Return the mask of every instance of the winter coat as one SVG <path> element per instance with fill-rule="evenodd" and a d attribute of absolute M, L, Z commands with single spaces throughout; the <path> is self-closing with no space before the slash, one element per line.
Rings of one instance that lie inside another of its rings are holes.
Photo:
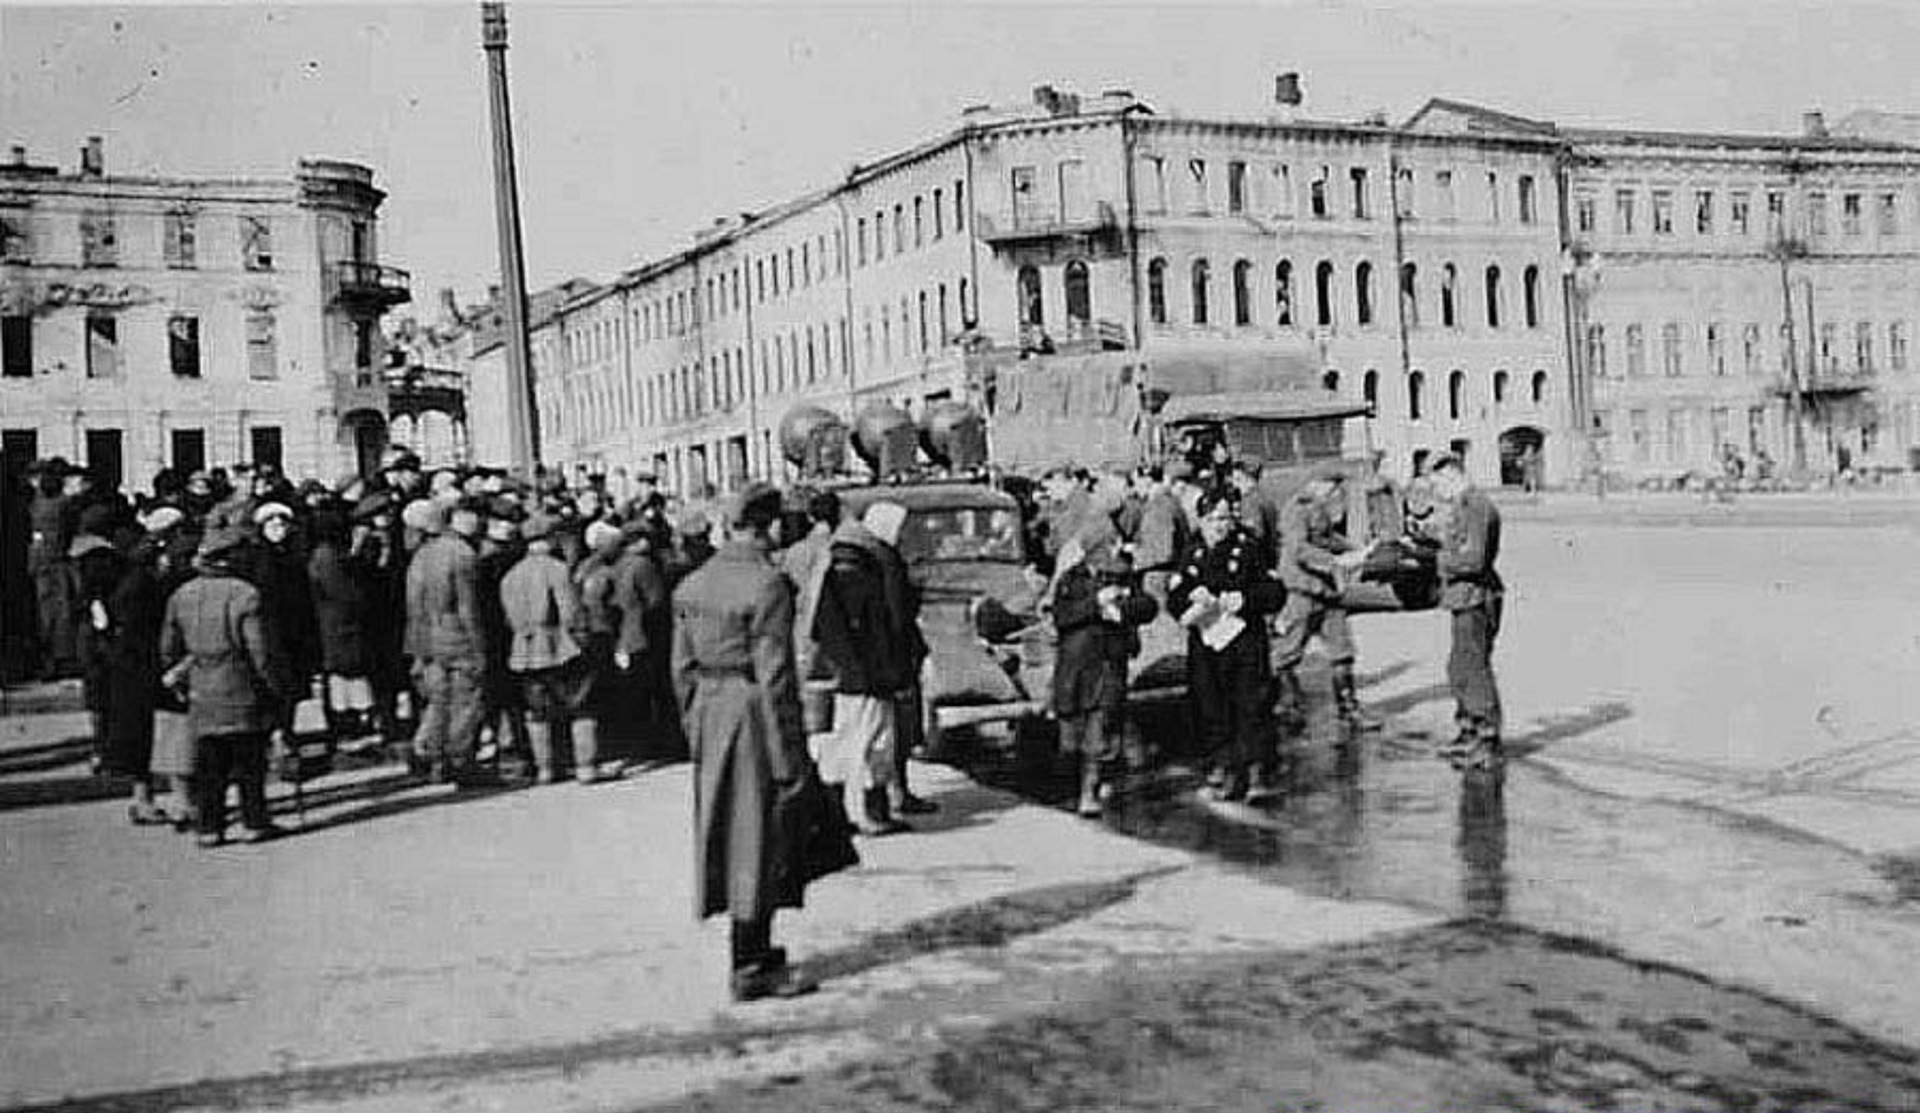
<path fill-rule="evenodd" d="M 902 560 L 858 521 L 847 521 L 836 530 L 829 553 L 830 564 L 814 617 L 813 634 L 842 694 L 891 697 L 909 688 L 915 681 L 928 650 L 917 625 L 918 606 Z"/>
<path fill-rule="evenodd" d="M 1285 599 L 1285 589 L 1260 558 L 1262 550 L 1256 535 L 1237 523 L 1219 545 L 1208 546 L 1203 537 L 1190 545 L 1168 583 L 1168 613 L 1178 621 L 1192 607 L 1192 595 L 1203 586 L 1219 597 L 1230 591 L 1240 591 L 1244 600 L 1239 616 L 1247 623 L 1232 644 L 1251 638 L 1266 639 L 1266 624 L 1258 617 L 1278 611 Z M 1190 631 L 1189 652 L 1214 652 L 1201 646 L 1199 631 Z"/>
<path fill-rule="evenodd" d="M 1169 569 L 1184 550 L 1186 542 L 1186 523 L 1177 499 L 1170 492 L 1162 490 L 1149 495 L 1141 505 L 1138 525 L 1134 537 L 1136 567 L 1142 572 Z"/>
<path fill-rule="evenodd" d="M 347 552 L 344 544 L 331 540 L 318 543 L 310 556 L 307 569 L 319 646 L 319 670 L 348 677 L 365 676 L 369 671 L 370 650 L 367 626 L 371 601 L 368 594 L 371 578 Z"/>
<path fill-rule="evenodd" d="M 639 605 L 632 593 L 632 584 L 617 573 L 620 554 L 596 553 L 590 555 L 576 567 L 573 577 L 580 604 L 580 632 L 589 638 L 614 645 L 625 625 L 627 613 L 637 613 Z"/>
<path fill-rule="evenodd" d="M 1059 636 L 1052 685 L 1052 710 L 1059 715 L 1072 715 L 1098 710 L 1117 712 L 1125 703 L 1128 661 L 1140 648 L 1136 628 L 1152 619 L 1158 608 L 1154 600 L 1139 591 L 1131 575 L 1123 571 L 1094 571 L 1085 561 L 1062 573 L 1057 583 L 1051 615 Z M 1119 602 L 1119 622 L 1101 614 L 1098 595 L 1103 586 L 1121 586 L 1125 591 Z"/>
<path fill-rule="evenodd" d="M 416 661 L 464 662 L 481 669 L 488 653 L 480 596 L 477 555 L 470 544 L 454 533 L 445 533 L 432 537 L 417 551 L 407 569 L 405 584 L 406 612 L 406 649 Z"/>
<path fill-rule="evenodd" d="M 269 652 L 273 665 L 275 690 L 297 696 L 305 693 L 320 664 L 319 637 L 306 558 L 289 540 L 276 545 L 259 539 L 249 546 L 243 559 L 242 572 L 259 590 Z"/>
<path fill-rule="evenodd" d="M 108 706 L 112 637 L 109 603 L 125 565 L 121 555 L 105 538 L 84 534 L 73 539 L 69 554 L 76 590 L 74 606 L 78 613 L 77 640 L 80 661 L 83 667 L 85 699 L 88 710 L 97 715 L 104 715 Z"/>
<path fill-rule="evenodd" d="M 647 543 L 643 541 L 630 544 L 614 569 L 631 604 L 623 614 L 616 649 L 637 658 L 651 653 L 666 654 L 670 646 L 671 605 L 667 582 Z"/>
<path fill-rule="evenodd" d="M 111 770 L 124 775 L 143 776 L 149 772 L 154 735 L 154 714 L 160 702 L 160 644 L 167 600 L 179 580 L 163 575 L 162 558 L 163 541 L 142 540 L 122 563 L 120 575 L 107 604 L 111 632 L 106 709 L 103 722 L 107 757 Z"/>
<path fill-rule="evenodd" d="M 581 611 L 578 593 L 563 562 L 543 547 L 532 548 L 502 579 L 499 596 L 511 638 L 506 666 L 513 672 L 532 672 L 557 668 L 579 657 L 582 650 L 573 633 L 581 628 Z"/>
<path fill-rule="evenodd" d="M 182 585 L 167 602 L 160 647 L 161 664 L 167 671 L 187 661 L 188 727 L 195 737 L 264 731 L 274 727 L 280 694 L 273 689 L 260 592 L 225 563 L 202 562 L 199 576 Z"/>
<path fill-rule="evenodd" d="M 824 678 L 829 670 L 819 652 L 813 633 L 815 616 L 826 576 L 831 567 L 830 554 L 833 532 L 824 525 L 817 525 L 808 535 L 789 547 L 781 554 L 780 567 L 794 586 L 796 594 L 795 646 L 796 666 L 803 681 Z"/>
<path fill-rule="evenodd" d="M 792 648 L 793 595 L 791 585 L 756 543 L 730 541 L 673 591 L 672 675 L 695 765 L 696 912 L 703 917 L 727 912 L 740 919 L 769 919 L 777 908 L 800 906 L 805 881 L 784 815 L 814 774 L 805 743 Z"/>

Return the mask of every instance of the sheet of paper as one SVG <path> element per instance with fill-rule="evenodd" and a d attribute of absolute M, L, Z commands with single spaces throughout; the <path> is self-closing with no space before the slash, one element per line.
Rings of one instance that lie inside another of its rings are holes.
<path fill-rule="evenodd" d="M 1216 651 L 1224 650 L 1246 628 L 1246 623 L 1239 616 L 1222 612 L 1212 622 L 1201 628 L 1202 641 L 1209 648 Z"/>

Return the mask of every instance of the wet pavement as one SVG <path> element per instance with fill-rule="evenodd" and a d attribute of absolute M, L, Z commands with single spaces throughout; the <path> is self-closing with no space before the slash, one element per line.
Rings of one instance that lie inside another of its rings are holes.
<path fill-rule="evenodd" d="M 1051 985 L 1021 1002 L 950 1000 L 955 1014 L 1019 1014 L 976 1031 L 936 1024 L 872 1049 L 855 1065 L 777 1075 L 652 1108 L 702 1110 L 829 1108 L 846 1110 L 1273 1109 L 1894 1110 L 1920 1109 L 1920 1055 L 1796 1004 L 1647 957 L 1643 945 L 1663 938 L 1739 952 L 1747 928 L 1824 949 L 1809 933 L 1842 930 L 1820 911 L 1823 900 L 1882 913 L 1909 930 L 1920 927 L 1897 885 L 1891 897 L 1870 869 L 1832 847 L 1704 811 L 1601 798 L 1518 762 L 1502 777 L 1458 776 L 1431 755 L 1431 739 L 1395 732 L 1349 735 L 1323 716 L 1297 757 L 1288 797 L 1261 807 L 1203 802 L 1179 755 L 1158 771 L 1133 778 L 1102 821 L 1132 836 L 1232 863 L 1253 883 L 1275 883 L 1331 898 L 1395 901 L 1449 916 L 1449 923 L 1361 944 L 1180 967 L 1141 966 L 1082 985 Z M 965 763 L 974 777 L 1064 809 L 1075 790 L 1067 773 L 981 751 Z M 1603 706 L 1542 728 L 1558 739 L 1612 720 L 1618 713 Z M 1687 857 L 1712 859 L 1726 872 L 1723 894 L 1704 893 Z M 973 925 L 985 943 L 1001 928 L 986 914 Z M 1514 740 L 1520 755 L 1547 742 L 1541 734 Z M 1670 890 L 1661 875 L 1688 880 L 1689 894 Z"/>

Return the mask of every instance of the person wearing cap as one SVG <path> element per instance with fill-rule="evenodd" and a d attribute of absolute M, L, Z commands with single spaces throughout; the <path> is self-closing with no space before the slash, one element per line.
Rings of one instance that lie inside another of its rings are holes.
<path fill-rule="evenodd" d="M 105 658 L 107 688 L 103 720 L 105 771 L 128 779 L 133 786 L 128 818 L 139 825 L 165 823 L 167 817 L 153 804 L 155 724 L 159 693 L 156 679 L 161 675 L 159 647 L 167 597 L 186 576 L 167 567 L 167 549 L 185 516 L 176 508 L 161 506 L 140 518 L 140 529 L 118 563 L 118 574 L 104 605 L 105 628 L 97 632 Z"/>
<path fill-rule="evenodd" d="M 468 506 L 430 500 L 418 521 L 428 538 L 411 560 L 406 573 L 407 648 L 413 662 L 413 679 L 423 703 L 413 742 L 412 765 L 438 782 L 462 788 L 482 787 L 489 782 L 472 764 L 485 712 L 483 688 L 487 647 L 483 608 L 480 601 L 476 539 L 480 526 L 478 515 Z"/>
<path fill-rule="evenodd" d="M 82 667 L 84 700 L 91 719 L 94 769 L 101 770 L 108 766 L 108 737 L 111 714 L 113 646 L 117 630 L 109 606 L 124 567 L 124 557 L 111 541 L 118 525 L 111 508 L 96 504 L 78 514 L 76 532 L 66 553 L 73 572 L 79 614 L 78 649 Z"/>
<path fill-rule="evenodd" d="M 295 514 L 290 504 L 275 501 L 260 504 L 253 513 L 254 538 L 241 559 L 241 571 L 260 592 L 265 633 L 275 673 L 274 687 L 288 697 L 280 708 L 274 743 L 284 745 L 293 728 L 295 708 L 310 693 L 313 677 L 319 671 L 320 641 L 307 559 L 295 530 Z"/>
<path fill-rule="evenodd" d="M 259 841 L 280 833 L 270 820 L 265 788 L 269 732 L 274 728 L 282 693 L 275 691 L 259 591 L 239 574 L 235 561 L 246 542 L 245 534 L 231 528 L 211 531 L 203 539 L 195 559 L 196 577 L 179 587 L 167 602 L 160 644 L 160 660 L 164 682 L 185 692 L 189 728 L 197 753 L 194 782 L 199 841 L 202 846 L 217 846 L 225 840 L 227 784 L 238 782 L 245 841 Z"/>
<path fill-rule="evenodd" d="M 1353 671 L 1356 650 L 1343 597 L 1346 584 L 1367 554 L 1367 547 L 1355 544 L 1344 532 L 1347 507 L 1346 474 L 1329 465 L 1315 471 L 1282 508 L 1279 526 L 1279 575 L 1288 595 L 1279 615 L 1274 665 L 1287 728 L 1294 733 L 1305 729 L 1305 696 L 1296 673 L 1309 642 L 1315 635 L 1321 639 L 1332 670 L 1333 692 L 1340 717 L 1351 726 L 1363 725 Z"/>
<path fill-rule="evenodd" d="M 622 574 L 621 564 L 625 554 L 626 538 L 619 527 L 601 518 L 587 523 L 582 537 L 587 555 L 574 567 L 573 578 L 581 603 L 581 646 L 589 668 L 595 673 L 594 706 L 589 710 L 604 739 L 617 735 L 629 743 L 639 708 L 635 697 L 635 650 L 641 647 L 633 637 L 641 607 L 631 579 Z"/>
<path fill-rule="evenodd" d="M 1103 784 L 1107 769 L 1120 756 L 1127 686 L 1127 662 L 1139 649 L 1137 627 L 1151 620 L 1158 609 L 1154 600 L 1137 589 L 1130 560 L 1123 554 L 1116 538 L 1069 553 L 1076 558 L 1059 573 L 1050 614 L 1059 636 L 1052 681 L 1051 708 L 1059 723 L 1061 752 L 1077 757 L 1080 767 L 1079 815 L 1096 818 L 1103 811 Z"/>
<path fill-rule="evenodd" d="M 1189 693 L 1199 737 L 1210 763 L 1207 794 L 1220 801 L 1269 796 L 1275 791 L 1276 755 L 1270 713 L 1271 670 L 1265 617 L 1278 609 L 1286 593 L 1263 558 L 1257 538 L 1238 520 L 1238 505 L 1230 486 L 1205 493 L 1198 504 L 1199 536 L 1184 555 L 1169 583 L 1169 610 L 1188 631 L 1187 670 Z"/>
<path fill-rule="evenodd" d="M 813 634 L 834 678 L 833 731 L 823 775 L 829 783 L 841 783 L 848 815 L 862 835 L 879 836 L 907 830 L 907 826 L 892 815 L 892 797 L 899 791 L 896 749 L 899 740 L 896 703 L 916 682 L 928 649 L 918 628 L 910 583 L 892 568 L 886 550 L 895 544 L 908 512 L 899 503 L 883 500 L 869 505 L 861 518 L 844 520 L 834 534 L 829 553 L 829 568 L 814 611 Z"/>
<path fill-rule="evenodd" d="M 406 661 L 406 558 L 397 512 L 397 500 L 390 492 L 378 491 L 367 494 L 354 504 L 348 557 L 355 576 L 361 582 L 366 602 L 365 621 L 368 678 L 373 694 L 374 725 L 389 748 L 399 746 L 403 734 L 398 718 L 399 696 L 411 684 Z"/>
<path fill-rule="evenodd" d="M 231 485 L 208 514 L 206 527 L 209 532 L 237 529 L 244 531 L 252 527 L 254 512 L 258 504 L 254 492 L 254 465 L 240 462 L 232 470 Z"/>
<path fill-rule="evenodd" d="M 810 527 L 806 533 L 780 553 L 779 564 L 796 589 L 795 652 L 810 733 L 824 732 L 830 724 L 830 712 L 822 693 L 830 691 L 831 670 L 821 656 L 813 632 L 813 620 L 829 567 L 832 538 L 841 518 L 841 500 L 835 491 L 823 489 L 812 492 L 806 497 L 806 512 Z"/>
<path fill-rule="evenodd" d="M 517 760 L 526 776 L 532 777 L 538 769 L 533 757 L 520 684 L 508 666 L 512 638 L 499 589 L 507 573 L 524 557 L 525 549 L 521 539 L 521 524 L 526 517 L 516 499 L 498 494 L 488 501 L 484 535 L 479 545 L 477 562 L 483 625 L 487 633 L 487 653 L 483 678 L 484 730 L 491 729 L 499 751 Z"/>
<path fill-rule="evenodd" d="M 1137 522 L 1132 539 L 1136 571 L 1140 574 L 1143 590 L 1158 603 L 1165 605 L 1167 586 L 1176 562 L 1185 549 L 1187 540 L 1184 514 L 1161 468 L 1151 465 L 1138 468 L 1133 475 L 1134 492 L 1139 504 Z"/>
<path fill-rule="evenodd" d="M 711 559 L 687 576 L 673 592 L 672 676 L 694 760 L 697 915 L 731 917 L 731 987 L 735 1000 L 798 996 L 816 987 L 788 964 L 785 951 L 772 945 L 772 923 L 777 909 L 801 907 L 806 884 L 855 856 L 824 864 L 805 852 L 795 815 L 816 778 L 803 729 L 792 644 L 794 606 L 791 582 L 770 562 L 770 530 L 781 511 L 781 495 L 767 483 L 752 483 L 732 500 L 725 512 L 726 540 Z"/>
<path fill-rule="evenodd" d="M 573 776 L 583 785 L 598 781 L 598 715 L 606 678 L 581 645 L 583 625 L 579 594 L 564 562 L 554 553 L 555 520 L 542 512 L 529 516 L 521 530 L 526 547 L 524 556 L 506 573 L 499 587 L 500 600 L 511 641 L 506 664 L 519 683 L 528 714 L 527 731 L 540 785 L 556 781 L 554 736 L 563 734 L 571 740 Z"/>
<path fill-rule="evenodd" d="M 1429 463 L 1429 478 L 1435 495 L 1447 506 L 1436 565 L 1441 584 L 1440 605 L 1451 614 L 1451 643 L 1447 678 L 1456 703 L 1456 738 L 1442 751 L 1456 769 L 1498 771 L 1503 760 L 1501 700 L 1490 660 L 1503 617 L 1504 583 L 1497 570 L 1501 538 L 1501 516 L 1490 498 L 1468 479 L 1462 459 L 1445 452 Z"/>

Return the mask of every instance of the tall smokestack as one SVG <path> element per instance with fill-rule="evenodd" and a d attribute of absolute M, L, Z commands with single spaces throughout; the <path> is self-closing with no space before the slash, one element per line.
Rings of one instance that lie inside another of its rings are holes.
<path fill-rule="evenodd" d="M 513 465 L 530 477 L 541 462 L 537 404 L 530 360 L 523 250 L 517 193 L 506 58 L 508 35 L 504 2 L 482 2 L 482 37 L 489 83 L 494 179 L 501 274 L 506 288 L 504 341 L 508 379 L 509 436 Z"/>
<path fill-rule="evenodd" d="M 102 136 L 89 136 L 80 153 L 80 174 L 84 177 L 98 178 L 104 176 L 104 148 Z"/>
<path fill-rule="evenodd" d="M 1826 138 L 1829 134 L 1823 111 L 1815 109 L 1803 112 L 1803 133 L 1805 137 L 1814 138 Z"/>

